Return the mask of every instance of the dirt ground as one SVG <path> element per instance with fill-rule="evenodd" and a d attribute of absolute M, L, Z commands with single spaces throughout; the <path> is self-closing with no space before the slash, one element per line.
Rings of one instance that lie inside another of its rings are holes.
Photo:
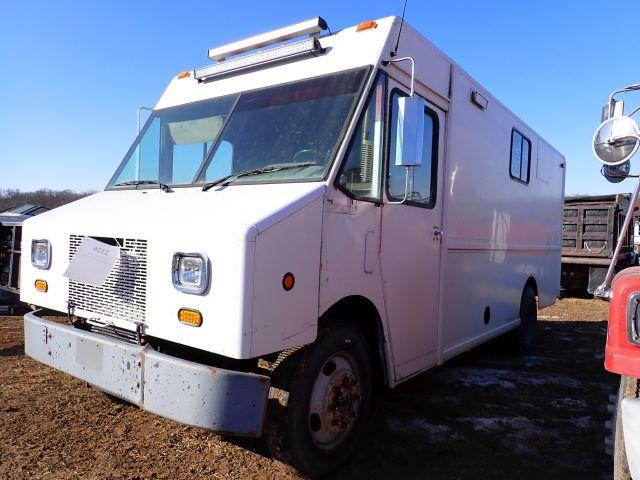
<path fill-rule="evenodd" d="M 377 402 L 362 446 L 352 461 L 330 478 L 341 479 L 397 478 L 410 479 L 611 479 L 611 457 L 604 451 L 610 396 L 616 393 L 618 378 L 603 371 L 607 303 L 595 300 L 567 298 L 540 312 L 539 342 L 532 354 L 520 358 L 508 355 L 500 341 L 491 342 L 384 393 Z M 136 407 L 114 403 L 82 382 L 34 362 L 24 355 L 21 317 L 0 317 L 0 478 L 179 479 L 292 479 L 298 477 L 267 457 L 256 442 L 223 438 L 207 431 L 177 424 L 141 411 Z"/>

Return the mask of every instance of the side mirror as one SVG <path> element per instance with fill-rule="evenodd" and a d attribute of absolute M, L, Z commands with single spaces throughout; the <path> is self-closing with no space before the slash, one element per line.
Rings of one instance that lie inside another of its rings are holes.
<path fill-rule="evenodd" d="M 640 130 L 636 122 L 629 117 L 623 116 L 617 116 L 605 120 L 597 129 L 593 138 L 593 150 L 596 157 L 604 164 L 610 166 L 614 166 L 621 165 L 632 157 L 637 151 L 640 144 Z"/>
<path fill-rule="evenodd" d="M 630 161 L 627 161 L 619 165 L 614 166 L 608 165 L 603 165 L 601 171 L 601 172 L 605 179 L 611 183 L 618 183 L 622 181 L 627 178 L 630 172 Z"/>
<path fill-rule="evenodd" d="M 398 108 L 395 151 L 395 166 L 418 167 L 422 166 L 423 149 L 425 101 L 421 98 L 413 97 L 400 97 L 398 100 Z"/>

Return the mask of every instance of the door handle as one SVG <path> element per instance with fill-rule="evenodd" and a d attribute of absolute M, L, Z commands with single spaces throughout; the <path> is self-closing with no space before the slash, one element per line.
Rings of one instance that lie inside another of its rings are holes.
<path fill-rule="evenodd" d="M 435 242 L 436 241 L 441 242 L 444 234 L 444 231 L 438 226 L 434 226 L 433 237 Z"/>
<path fill-rule="evenodd" d="M 376 258 L 377 248 L 374 241 L 376 235 L 375 231 L 367 231 L 365 235 L 364 267 L 364 273 L 373 273 L 375 270 L 375 264 Z"/>

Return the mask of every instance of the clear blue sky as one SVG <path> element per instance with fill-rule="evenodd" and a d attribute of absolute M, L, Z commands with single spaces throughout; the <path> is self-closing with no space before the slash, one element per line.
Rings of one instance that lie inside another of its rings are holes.
<path fill-rule="evenodd" d="M 154 105 L 171 77 L 181 71 L 205 65 L 207 48 L 316 16 L 323 16 L 334 31 L 367 19 L 401 13 L 402 1 L 293 1 L 125 1 L 94 2 L 6 0 L 0 16 L 0 188 L 102 190 L 126 152 L 135 135 L 135 112 L 139 105 Z M 406 19 L 562 152 L 567 157 L 567 194 L 631 191 L 631 180 L 616 186 L 607 183 L 598 173 L 599 167 L 590 150 L 592 134 L 599 121 L 600 109 L 612 89 L 640 81 L 637 39 L 637 13 L 632 3 L 615 5 L 601 1 L 471 2 L 454 1 L 440 2 L 409 0 Z"/>

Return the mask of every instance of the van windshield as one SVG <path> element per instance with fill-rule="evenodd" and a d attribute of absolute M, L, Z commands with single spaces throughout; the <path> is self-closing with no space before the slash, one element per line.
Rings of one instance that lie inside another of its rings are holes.
<path fill-rule="evenodd" d="M 332 75 L 266 88 L 154 111 L 106 188 L 157 188 L 158 183 L 166 185 L 186 185 L 203 184 L 243 172 L 261 170 L 258 174 L 235 177 L 233 183 L 321 180 L 330 164 L 363 85 L 367 69 L 359 69 Z"/>

